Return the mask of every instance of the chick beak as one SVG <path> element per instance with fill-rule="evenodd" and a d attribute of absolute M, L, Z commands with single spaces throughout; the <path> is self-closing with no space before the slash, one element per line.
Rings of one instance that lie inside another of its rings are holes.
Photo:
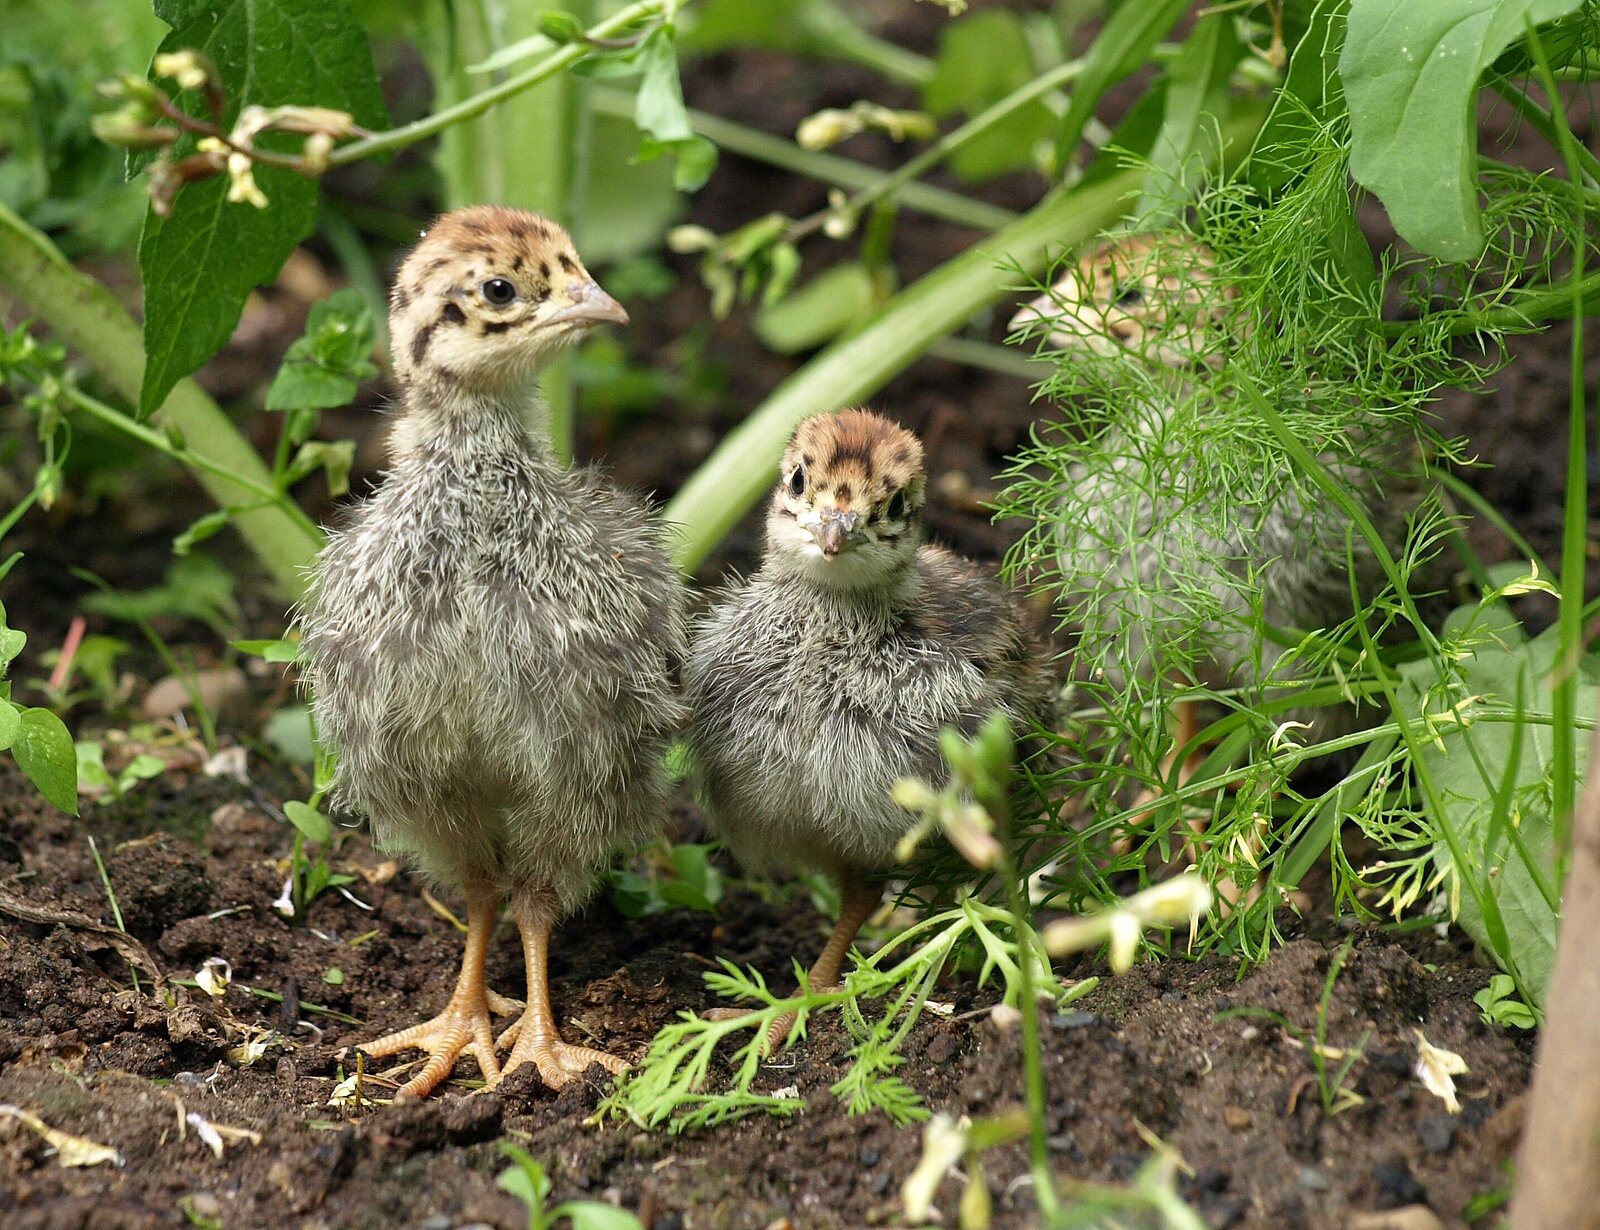
<path fill-rule="evenodd" d="M 825 557 L 831 559 L 840 554 L 859 521 L 859 514 L 854 512 L 842 513 L 829 511 L 822 514 L 822 521 L 810 531 Z"/>
<path fill-rule="evenodd" d="M 551 323 L 565 323 L 592 326 L 603 324 L 626 325 L 630 319 L 623 307 L 591 279 L 570 281 L 564 290 L 572 305 L 552 316 Z"/>

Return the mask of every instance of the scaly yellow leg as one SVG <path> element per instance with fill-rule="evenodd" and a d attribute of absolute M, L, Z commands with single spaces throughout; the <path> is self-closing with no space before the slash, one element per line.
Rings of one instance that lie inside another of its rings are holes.
<path fill-rule="evenodd" d="M 513 914 L 522 936 L 527 974 L 527 1001 L 523 1014 L 499 1039 L 500 1044 L 515 1042 L 503 1070 L 508 1073 L 529 1060 L 534 1063 L 546 1085 L 559 1090 L 595 1062 L 615 1075 L 625 1071 L 629 1065 L 616 1057 L 595 1049 L 568 1044 L 560 1038 L 550 1000 L 548 978 L 549 943 L 555 920 L 554 902 L 542 894 L 524 894 L 513 902 Z"/>
<path fill-rule="evenodd" d="M 486 989 L 485 964 L 499 905 L 499 896 L 491 891 L 480 890 L 467 895 L 467 937 L 460 971 L 452 996 L 443 1011 L 431 1020 L 362 1045 L 359 1049 L 377 1059 L 414 1048 L 424 1050 L 429 1057 L 422 1069 L 397 1091 L 397 1099 L 423 1098 L 448 1077 L 462 1053 L 473 1055 L 490 1087 L 498 1082 L 502 1073 L 494 1053 L 490 1008 L 503 1012 L 508 1001 Z"/>

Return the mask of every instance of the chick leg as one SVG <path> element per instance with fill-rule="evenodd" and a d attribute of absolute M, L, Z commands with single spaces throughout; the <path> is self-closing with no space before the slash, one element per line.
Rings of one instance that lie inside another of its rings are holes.
<path fill-rule="evenodd" d="M 554 904 L 545 894 L 519 894 L 513 904 L 513 913 L 522 936 L 526 965 L 527 987 L 526 1008 L 521 1017 L 501 1036 L 500 1043 L 515 1040 L 503 1070 L 508 1073 L 529 1060 L 533 1061 L 546 1085 L 559 1090 L 595 1062 L 616 1075 L 626 1070 L 626 1062 L 596 1049 L 566 1044 L 559 1035 L 549 996 L 548 973 L 549 942 L 556 915 Z"/>
<path fill-rule="evenodd" d="M 454 991 L 444 1010 L 431 1020 L 362 1045 L 359 1049 L 377 1059 L 415 1048 L 426 1051 L 428 1058 L 422 1069 L 397 1091 L 397 1100 L 425 1097 L 446 1079 L 463 1053 L 474 1056 L 489 1086 L 496 1084 L 502 1075 L 494 1052 L 490 1013 L 490 996 L 485 983 L 485 963 L 499 905 L 498 894 L 481 889 L 467 895 L 467 935 L 461 968 Z"/>
<path fill-rule="evenodd" d="M 845 959 L 860 929 L 877 908 L 882 898 L 881 887 L 852 872 L 841 876 L 841 898 L 839 918 L 828 940 L 806 978 L 806 989 L 810 991 L 830 990 L 838 986 Z M 786 1046 L 797 1017 L 797 1013 L 786 1013 L 773 1022 L 768 1030 L 764 1044 L 764 1054 L 775 1055 Z"/>

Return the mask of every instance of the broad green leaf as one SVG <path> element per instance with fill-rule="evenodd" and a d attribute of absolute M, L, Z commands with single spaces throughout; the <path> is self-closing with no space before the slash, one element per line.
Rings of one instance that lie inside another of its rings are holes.
<path fill-rule="evenodd" d="M 8 700 L 0 700 L 0 751 L 11 747 L 21 729 L 20 707 Z"/>
<path fill-rule="evenodd" d="M 29 708 L 21 712 L 19 729 L 11 746 L 12 753 L 18 765 L 51 804 L 63 812 L 78 815 L 77 788 L 77 759 L 73 740 L 65 725 L 53 712 L 40 708 Z"/>
<path fill-rule="evenodd" d="M 1481 911 L 1464 885 L 1459 893 L 1459 921 L 1463 929 L 1518 975 L 1538 1005 L 1543 1003 L 1554 958 L 1558 922 L 1545 890 L 1557 891 L 1550 796 L 1554 736 L 1548 720 L 1515 719 L 1519 694 L 1524 713 L 1549 714 L 1551 707 L 1550 677 L 1560 648 L 1556 628 L 1529 642 L 1514 624 L 1497 629 L 1494 642 L 1479 645 L 1460 661 L 1460 695 L 1483 698 L 1472 712 L 1499 711 L 1504 720 L 1476 720 L 1464 725 L 1438 719 L 1448 706 L 1436 693 L 1425 699 L 1421 688 L 1434 680 L 1432 664 L 1424 662 L 1405 669 L 1410 682 L 1399 695 L 1408 719 L 1439 736 L 1425 742 L 1422 757 L 1443 795 L 1444 816 L 1431 816 L 1435 827 L 1452 826 L 1468 865 L 1454 868 L 1447 844 L 1440 840 L 1433 854 L 1438 865 L 1487 886 L 1489 910 Z M 1600 657 L 1591 654 L 1580 662 L 1579 717 L 1593 717 L 1600 692 Z M 1503 784 L 1509 786 L 1503 809 L 1496 805 Z"/>
<path fill-rule="evenodd" d="M 1121 5 L 1105 23 L 1087 54 L 1083 71 L 1074 84 L 1068 109 L 1057 134 L 1057 162 L 1064 167 L 1070 161 L 1086 126 L 1100 100 L 1109 88 L 1139 68 L 1160 39 L 1168 33 L 1188 6 L 1187 0 L 1145 0 Z"/>
<path fill-rule="evenodd" d="M 1028 40 L 1016 15 L 1000 10 L 987 10 L 954 20 L 943 29 L 934 73 L 923 88 L 922 107 L 938 118 L 959 114 L 968 118 L 1028 83 L 1034 76 Z M 1049 137 L 1056 120 L 1043 102 L 1034 102 L 1014 112 L 1002 123 L 958 149 L 949 159 L 951 170 L 968 181 L 980 181 L 1032 163 L 1036 143 Z"/>
<path fill-rule="evenodd" d="M 1470 261 L 1482 251 L 1484 240 L 1477 197 L 1475 103 L 1481 74 L 1531 23 L 1539 25 L 1574 11 L 1581 0 L 1371 0 L 1352 0 L 1340 70 L 1351 121 L 1353 177 L 1382 201 L 1400 235 L 1421 251 L 1445 260 Z"/>
<path fill-rule="evenodd" d="M 681 191 L 694 191 L 708 179 L 716 164 L 716 147 L 694 133 L 690 124 L 682 92 L 672 26 L 668 24 L 655 29 L 647 38 L 638 60 L 644 73 L 635 98 L 635 121 L 643 136 L 638 157 L 642 163 L 671 152 L 676 159 L 675 186 Z"/>
<path fill-rule="evenodd" d="M 573 233 L 578 249 L 591 266 L 605 265 L 658 248 L 667 229 L 686 208 L 686 198 L 676 190 L 674 166 L 662 161 L 638 163 L 631 158 L 636 129 L 631 120 L 594 113 L 590 118 L 592 136 L 585 160 L 588 179 L 582 214 L 573 219 Z"/>
<path fill-rule="evenodd" d="M 360 292 L 347 287 L 311 307 L 303 336 L 292 344 L 268 392 L 265 408 L 272 411 L 317 410 L 349 405 L 362 381 L 372 379 L 378 372 L 371 360 L 377 330 L 370 310 Z"/>
<path fill-rule="evenodd" d="M 208 360 L 232 334 L 251 288 L 271 281 L 295 246 L 313 229 L 317 209 L 317 185 L 288 169 L 257 167 L 255 178 L 270 202 L 266 209 L 227 201 L 227 176 L 191 183 L 178 192 L 169 218 L 148 215 L 139 250 L 144 289 L 146 366 L 140 400 L 141 416 L 154 412 L 176 382 Z M 215 61 L 227 94 L 226 127 L 244 105 L 316 105 L 349 112 L 366 128 L 384 128 L 387 120 L 366 36 L 342 0 L 156 0 L 156 14 L 172 28 L 157 51 L 198 50 Z M 260 138 L 263 149 L 298 150 L 298 139 L 269 135 Z M 205 113 L 195 92 L 184 92 L 176 101 L 193 114 Z M 192 138 L 177 146 L 180 158 L 192 149 Z"/>
<path fill-rule="evenodd" d="M 14 660 L 25 646 L 27 638 L 25 632 L 4 626 L 4 615 L 0 612 L 0 673 L 3 673 L 4 666 Z"/>
<path fill-rule="evenodd" d="M 759 311 L 753 323 L 754 332 L 768 348 L 780 354 L 791 354 L 815 347 L 835 337 L 866 317 L 877 303 L 877 293 L 871 273 L 859 262 L 846 262 L 831 267 L 791 294 Z"/>
<path fill-rule="evenodd" d="M 1304 146 L 1322 127 L 1346 112 L 1338 70 L 1338 55 L 1344 42 L 1349 0 L 1316 0 L 1303 33 L 1291 45 L 1290 56 L 1283 84 L 1274 101 L 1272 110 L 1258 137 L 1245 170 L 1251 184 L 1265 191 L 1275 190 L 1301 171 Z"/>
<path fill-rule="evenodd" d="M 642 1224 L 637 1216 L 631 1212 L 609 1204 L 593 1201 L 569 1201 L 557 1206 L 551 1213 L 552 1218 L 564 1216 L 570 1219 L 572 1230 L 642 1230 Z"/>
<path fill-rule="evenodd" d="M 304 705 L 288 705 L 276 710 L 268 720 L 263 730 L 263 738 L 292 763 L 314 765 L 316 758 L 316 749 L 313 738 L 310 709 Z M 320 790 L 324 784 L 319 780 L 316 784 Z"/>
<path fill-rule="evenodd" d="M 328 846 L 332 839 L 332 824 L 321 811 L 304 802 L 296 801 L 288 801 L 283 804 L 284 814 L 294 826 L 308 841 L 321 846 Z"/>
<path fill-rule="evenodd" d="M 1236 34 L 1232 13 L 1212 12 L 1198 21 L 1167 73 L 1166 105 L 1162 125 L 1150 152 L 1152 173 L 1135 213 L 1140 222 L 1153 223 L 1181 210 L 1199 189 L 1202 170 L 1215 161 L 1217 139 L 1229 113 L 1228 79 L 1246 50 Z"/>

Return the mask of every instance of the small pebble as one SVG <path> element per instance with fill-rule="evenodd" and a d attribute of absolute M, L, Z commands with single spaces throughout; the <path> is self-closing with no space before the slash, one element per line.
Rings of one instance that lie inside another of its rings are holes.
<path fill-rule="evenodd" d="M 1227 1230 L 1241 1221 L 1245 1213 L 1245 1205 L 1243 1200 L 1236 1196 L 1211 1194 L 1203 1198 L 1199 1203 L 1199 1209 L 1205 1220 L 1206 1224 L 1214 1230 Z"/>
<path fill-rule="evenodd" d="M 1061 1030 L 1074 1030 L 1088 1027 L 1097 1024 L 1101 1019 L 1099 1014 L 1083 1011 L 1069 1011 L 1055 1014 L 1051 1018 L 1051 1025 L 1055 1028 Z"/>
<path fill-rule="evenodd" d="M 1331 1180 L 1316 1167 L 1307 1165 L 1298 1170 L 1297 1181 L 1299 1186 L 1307 1191 L 1324 1192 L 1331 1190 L 1332 1186 Z"/>
<path fill-rule="evenodd" d="M 451 1230 L 455 1223 L 450 1216 L 443 1214 L 434 1214 L 424 1219 L 418 1226 L 417 1230 Z"/>
<path fill-rule="evenodd" d="M 214 1194 L 204 1191 L 193 1193 L 189 1199 L 189 1208 L 193 1214 L 205 1218 L 219 1219 L 224 1211 L 221 1202 Z"/>
<path fill-rule="evenodd" d="M 928 1061 L 934 1064 L 944 1064 L 954 1057 L 960 1047 L 956 1038 L 949 1034 L 940 1033 L 931 1040 L 927 1048 L 926 1055 Z"/>
<path fill-rule="evenodd" d="M 1240 1107 L 1231 1105 L 1224 1107 L 1222 1114 L 1225 1125 L 1231 1130 L 1238 1132 L 1248 1130 L 1252 1125 L 1252 1120 L 1250 1114 Z"/>
<path fill-rule="evenodd" d="M 1403 1160 L 1396 1158 L 1374 1165 L 1372 1172 L 1373 1180 L 1388 1199 L 1390 1208 L 1395 1207 L 1426 1204 L 1427 1191 L 1412 1174 Z"/>
<path fill-rule="evenodd" d="M 1348 1224 L 1350 1230 L 1445 1230 L 1444 1224 L 1434 1212 L 1424 1205 L 1414 1205 L 1387 1211 L 1358 1214 L 1352 1217 Z"/>
<path fill-rule="evenodd" d="M 1458 1127 L 1458 1118 L 1445 1112 L 1430 1112 L 1422 1117 L 1417 1128 L 1419 1138 L 1424 1148 L 1430 1153 L 1443 1154 L 1449 1151 L 1452 1146 Z"/>
<path fill-rule="evenodd" d="M 861 1149 L 859 1155 L 859 1162 L 865 1167 L 871 1167 L 877 1165 L 881 1158 L 880 1150 L 867 1145 Z"/>
<path fill-rule="evenodd" d="M 664 1211 L 653 1219 L 650 1230 L 684 1230 L 684 1219 L 682 1214 L 676 1211 Z"/>
<path fill-rule="evenodd" d="M 249 697 L 248 683 L 243 672 L 234 668 L 198 670 L 186 679 L 170 675 L 153 684 L 140 707 L 143 717 L 152 720 L 172 717 L 191 706 L 190 685 L 194 688 L 208 712 L 215 716 L 239 710 L 247 704 Z"/>

